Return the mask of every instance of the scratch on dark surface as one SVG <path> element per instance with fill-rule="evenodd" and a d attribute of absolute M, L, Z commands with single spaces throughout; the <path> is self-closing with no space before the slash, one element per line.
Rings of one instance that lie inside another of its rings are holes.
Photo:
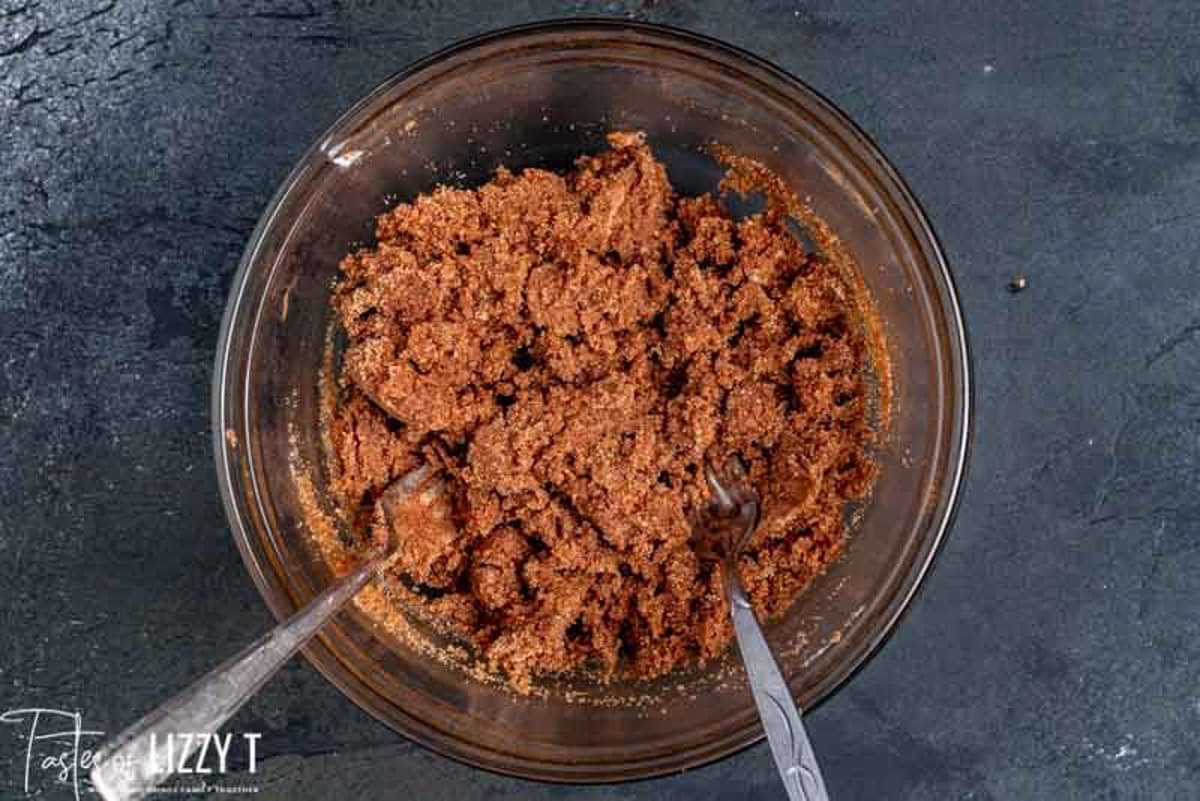
<path fill-rule="evenodd" d="M 156 45 L 165 43 L 166 39 L 158 37 L 152 37 L 145 40 L 131 51 L 134 55 L 139 54 Z"/>
<path fill-rule="evenodd" d="M 22 108 L 37 104 L 43 103 L 46 98 L 40 95 L 28 96 L 27 93 L 36 86 L 36 80 L 31 80 L 21 85 L 16 91 L 14 95 L 18 108 Z"/>
<path fill-rule="evenodd" d="M 1163 546 L 1163 538 L 1166 528 L 1166 522 L 1162 521 L 1155 529 L 1150 542 L 1150 563 L 1142 577 L 1140 585 L 1136 607 L 1136 618 L 1139 623 L 1144 621 L 1146 612 L 1149 605 L 1148 592 L 1155 584 L 1165 552 Z"/>
<path fill-rule="evenodd" d="M 77 90 L 97 83 L 98 79 L 94 76 L 89 76 L 78 82 L 63 79 L 62 85 L 68 88 Z"/>
<path fill-rule="evenodd" d="M 58 39 L 75 41 L 79 40 L 90 39 L 94 32 L 71 31 L 67 30 L 58 30 Z"/>
<path fill-rule="evenodd" d="M 68 24 L 74 25 L 79 24 L 104 16 L 115 9 L 117 4 L 115 0 L 111 0 L 111 2 L 105 3 Z"/>
<path fill-rule="evenodd" d="M 1099 526 L 1118 521 L 1123 524 L 1136 523 L 1145 523 L 1155 521 L 1162 523 L 1164 516 L 1174 516 L 1184 513 L 1180 506 L 1168 505 L 1156 505 L 1148 510 L 1137 512 L 1111 512 L 1095 518 L 1089 518 L 1084 522 L 1087 527 Z M 1171 550 L 1165 555 L 1172 556 L 1189 553 L 1200 549 L 1200 539 L 1190 541 L 1181 547 Z"/>
<path fill-rule="evenodd" d="M 6 49 L 0 50 L 0 57 L 7 57 L 26 52 L 32 48 L 38 42 L 46 38 L 52 34 L 53 29 L 42 30 L 40 27 L 34 27 L 27 36 L 10 47 Z"/>
<path fill-rule="evenodd" d="M 1152 353 L 1145 359 L 1145 367 L 1148 368 L 1166 356 L 1200 332 L 1200 321 L 1196 321 L 1186 325 L 1175 333 L 1162 340 Z"/>
<path fill-rule="evenodd" d="M 1154 220 L 1145 230 L 1156 230 L 1178 222 L 1186 221 L 1200 217 L 1200 210 L 1193 210 L 1191 211 L 1172 215 Z"/>
<path fill-rule="evenodd" d="M 165 45 L 173 40 L 174 34 L 174 26 L 172 21 L 168 19 L 165 21 L 162 35 L 148 38 L 131 51 L 135 54 L 139 54 L 151 47 L 155 45 Z"/>
<path fill-rule="evenodd" d="M 314 19 L 320 17 L 321 13 L 311 8 L 305 11 L 262 11 L 249 13 L 244 17 L 252 19 L 260 19 L 284 21 L 302 21 Z"/>
<path fill-rule="evenodd" d="M 121 69 L 107 77 L 106 81 L 110 83 L 118 81 L 125 76 L 132 73 L 134 69 L 126 67 Z"/>
<path fill-rule="evenodd" d="M 326 45 L 337 48 L 395 43 L 405 43 L 413 41 L 413 36 L 409 33 L 397 31 L 379 31 L 359 36 L 328 33 L 280 33 L 246 34 L 250 38 L 258 40 L 296 42 L 305 44 Z"/>
<path fill-rule="evenodd" d="M 345 46 L 351 44 L 351 39 L 332 34 L 305 34 L 303 35 L 284 37 L 270 37 L 273 38 L 284 38 L 299 42 L 314 44 L 326 44 L 336 46 Z"/>
<path fill-rule="evenodd" d="M 1093 292 L 1092 288 L 1090 284 L 1084 284 L 1080 298 L 1063 306 L 1063 313 L 1065 317 L 1074 321 L 1078 314 L 1088 305 L 1091 300 Z"/>
<path fill-rule="evenodd" d="M 201 14 L 203 18 L 216 21 L 223 20 L 260 20 L 278 22 L 301 22 L 310 21 L 321 17 L 323 12 L 309 8 L 303 11 L 270 10 L 241 13 L 224 14 L 215 12 Z"/>
<path fill-rule="evenodd" d="M 32 2 L 9 9 L 0 10 L 0 18 L 6 18 L 18 16 L 26 13 L 40 4 L 33 2 Z"/>
<path fill-rule="evenodd" d="M 240 240 L 247 236 L 256 222 L 254 218 L 237 218 L 241 225 L 223 221 L 215 221 L 199 217 L 178 217 L 160 209 L 149 209 L 143 212 L 126 214 L 119 217 L 106 216 L 76 220 L 69 225 L 48 220 L 28 221 L 25 226 L 50 240 L 59 242 L 85 231 L 134 231 L 145 228 L 162 227 L 195 227 L 229 235 Z"/>
<path fill-rule="evenodd" d="M 1124 418 L 1118 426 L 1109 445 L 1108 452 L 1109 466 L 1104 477 L 1100 481 L 1095 491 L 1090 518 L 1094 520 L 1100 518 L 1112 485 L 1119 478 L 1120 468 L 1120 459 L 1118 452 L 1122 440 L 1138 415 L 1136 410 Z"/>

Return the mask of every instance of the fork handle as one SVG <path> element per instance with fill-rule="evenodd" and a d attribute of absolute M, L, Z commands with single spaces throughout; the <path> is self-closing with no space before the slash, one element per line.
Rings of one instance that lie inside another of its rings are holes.
<path fill-rule="evenodd" d="M 90 775 L 94 788 L 105 801 L 132 801 L 143 798 L 168 777 L 199 747 L 200 737 L 185 737 L 185 750 L 171 754 L 163 745 L 174 735 L 212 735 L 351 598 L 376 575 L 384 559 L 378 556 L 365 563 L 330 587 L 292 617 L 110 740 L 96 756 L 96 764 Z M 172 757 L 167 760 L 161 759 L 165 752 Z"/>
<path fill-rule="evenodd" d="M 749 685 L 762 721 L 773 757 L 782 779 L 790 801 L 830 801 L 821 773 L 801 719 L 801 713 L 793 699 L 765 638 L 737 572 L 736 565 L 726 564 L 724 572 L 734 631 L 749 679 Z"/>

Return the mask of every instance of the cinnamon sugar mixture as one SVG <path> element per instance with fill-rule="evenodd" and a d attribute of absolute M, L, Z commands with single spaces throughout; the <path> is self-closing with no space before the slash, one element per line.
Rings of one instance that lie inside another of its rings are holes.
<path fill-rule="evenodd" d="M 845 505 L 867 493 L 873 477 L 867 382 L 868 345 L 857 322 L 867 300 L 835 267 L 804 251 L 777 205 L 736 221 L 711 196 L 681 197 L 638 134 L 610 135 L 610 150 L 580 160 L 566 176 L 531 168 L 516 176 L 503 170 L 478 191 L 442 188 L 382 215 L 376 223 L 377 245 L 345 257 L 333 304 L 348 341 L 341 369 L 341 398 L 331 423 L 331 471 L 341 504 L 365 536 L 372 523 L 375 498 L 391 481 L 424 460 L 443 466 L 451 477 L 458 534 L 406 532 L 395 586 L 472 643 L 485 663 L 520 687 L 533 677 L 589 668 L 608 678 L 620 669 L 647 678 L 720 654 L 732 639 L 718 569 L 695 552 L 690 520 L 707 496 L 702 465 L 739 455 L 763 500 L 763 522 L 740 563 L 744 580 L 761 617 L 781 613 L 807 584 L 840 555 Z"/>

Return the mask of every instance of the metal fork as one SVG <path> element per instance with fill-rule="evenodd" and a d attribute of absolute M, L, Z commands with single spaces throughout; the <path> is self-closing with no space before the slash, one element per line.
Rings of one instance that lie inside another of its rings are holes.
<path fill-rule="evenodd" d="M 706 464 L 705 476 L 711 492 L 710 507 L 703 516 L 709 535 L 715 537 L 723 558 L 722 573 L 736 639 L 746 670 L 752 694 L 762 721 L 773 757 L 791 801 L 828 801 L 829 797 L 817 762 L 801 719 L 801 712 L 795 703 L 764 636 L 741 581 L 737 561 L 739 554 L 755 530 L 759 517 L 759 500 L 756 493 L 745 481 L 740 463 L 735 458 L 722 473 Z"/>
<path fill-rule="evenodd" d="M 399 528 L 452 526 L 444 487 L 430 467 L 424 464 L 393 482 L 379 499 L 392 536 L 376 554 L 329 587 L 295 615 L 104 744 L 96 756 L 90 779 L 98 794 L 106 801 L 135 801 L 143 798 L 174 773 L 200 745 L 202 735 L 213 735 L 252 696 L 360 590 L 389 567 L 398 553 Z M 182 752 L 174 754 L 161 746 L 170 736 L 187 735 Z"/>

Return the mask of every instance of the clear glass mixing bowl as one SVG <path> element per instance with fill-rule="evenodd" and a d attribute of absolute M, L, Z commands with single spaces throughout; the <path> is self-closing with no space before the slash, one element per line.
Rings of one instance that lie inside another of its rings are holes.
<path fill-rule="evenodd" d="M 879 479 L 840 561 L 767 630 L 798 703 L 808 709 L 830 694 L 881 644 L 917 590 L 951 521 L 969 447 L 969 355 L 954 286 L 934 234 L 907 187 L 868 138 L 828 101 L 773 65 L 718 41 L 660 27 L 613 21 L 573 21 L 529 26 L 480 37 L 428 58 L 387 81 L 338 120 L 290 173 L 255 229 L 236 276 L 221 330 L 214 383 L 214 441 L 222 498 L 247 567 L 275 616 L 289 615 L 326 585 L 332 574 L 304 537 L 304 506 L 287 465 L 293 446 L 312 463 L 320 462 L 318 376 L 330 313 L 327 301 L 340 257 L 370 239 L 375 215 L 440 183 L 481 184 L 497 166 L 566 168 L 581 152 L 598 150 L 608 130 L 640 129 L 667 164 L 673 181 L 686 193 L 711 189 L 717 171 L 696 148 L 716 141 L 769 166 L 811 204 L 848 246 L 879 309 L 895 378 L 890 433 Z M 593 690 L 606 698 L 642 697 L 643 704 L 571 703 L 562 695 L 528 699 L 486 684 L 406 648 L 352 608 L 304 652 L 314 665 L 355 702 L 397 731 L 444 754 L 496 771 L 543 779 L 582 782 L 628 779 L 675 771 L 722 757 L 763 736 L 751 699 L 727 662 L 651 684 Z"/>

